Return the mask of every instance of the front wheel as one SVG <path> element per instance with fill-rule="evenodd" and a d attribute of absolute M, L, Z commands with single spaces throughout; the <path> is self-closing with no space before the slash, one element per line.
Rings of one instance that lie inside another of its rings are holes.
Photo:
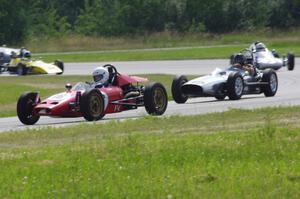
<path fill-rule="evenodd" d="M 80 103 L 80 110 L 84 118 L 88 121 L 95 121 L 99 120 L 104 117 L 105 113 L 104 106 L 104 99 L 102 95 L 98 89 L 93 89 L 86 92 L 81 96 Z"/>
<path fill-rule="evenodd" d="M 40 116 L 35 114 L 33 110 L 37 99 L 37 93 L 29 92 L 27 93 L 25 93 L 20 96 L 17 103 L 17 114 L 20 121 L 24 124 L 28 125 L 32 125 L 36 123 L 39 120 Z"/>
<path fill-rule="evenodd" d="M 287 57 L 288 61 L 287 66 L 288 64 L 288 70 L 290 71 L 294 70 L 295 62 L 295 55 L 292 53 L 288 53 Z"/>
<path fill-rule="evenodd" d="M 166 110 L 168 103 L 168 98 L 167 93 L 165 88 L 162 84 L 158 83 L 151 83 L 145 87 L 144 96 L 144 105 L 147 112 L 152 115 L 162 115 Z"/>
<path fill-rule="evenodd" d="M 186 77 L 187 76 L 182 75 L 181 76 L 177 76 L 173 79 L 172 86 L 172 90 L 171 88 L 172 94 L 172 96 L 175 102 L 181 104 L 186 102 L 188 98 L 188 96 L 184 95 L 182 92 L 182 85 L 186 83 L 188 81 Z"/>
<path fill-rule="evenodd" d="M 244 88 L 244 84 L 242 76 L 238 73 L 233 73 L 229 75 L 227 82 L 227 86 L 228 96 L 230 100 L 236 100 L 240 99 L 243 93 Z"/>
<path fill-rule="evenodd" d="M 278 87 L 278 80 L 277 75 L 272 69 L 268 69 L 263 72 L 263 74 L 262 81 L 267 83 L 269 84 L 263 85 L 262 86 L 262 90 L 265 96 L 267 97 L 271 97 L 275 95 L 277 91 Z"/>

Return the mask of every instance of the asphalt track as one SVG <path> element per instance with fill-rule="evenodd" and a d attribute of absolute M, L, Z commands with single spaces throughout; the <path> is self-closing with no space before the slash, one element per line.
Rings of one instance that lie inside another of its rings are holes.
<path fill-rule="evenodd" d="M 186 104 L 177 104 L 173 102 L 169 102 L 168 108 L 164 116 L 177 115 L 188 115 L 203 114 L 213 112 L 220 112 L 228 110 L 232 108 L 239 108 L 250 109 L 271 106 L 281 106 L 300 105 L 300 93 L 299 89 L 300 83 L 300 59 L 296 58 L 296 66 L 294 71 L 287 71 L 286 67 L 278 71 L 279 86 L 278 91 L 275 97 L 266 98 L 264 95 L 244 95 L 241 100 L 231 101 L 227 99 L 223 101 L 218 101 L 210 97 L 189 99 Z M 148 73 L 157 74 L 205 74 L 210 72 L 216 67 L 220 67 L 222 68 L 228 64 L 228 60 L 194 60 L 190 61 L 152 61 L 130 62 L 112 62 L 111 64 L 115 65 L 121 73 L 136 74 L 144 74 Z M 28 128 L 41 128 L 49 126 L 56 127 L 78 124 L 85 122 L 83 118 L 56 118 L 42 117 L 36 125 L 28 127 L 20 123 L 17 117 L 12 117 L 8 118 L 0 118 L 0 132 L 15 130 L 20 130 Z M 66 64 L 65 74 L 91 74 L 94 67 L 103 65 L 104 63 L 98 62 L 100 63 L 72 63 Z M 110 121 L 116 119 L 138 118 L 147 115 L 146 111 L 142 107 L 136 110 L 133 110 L 116 114 L 106 115 L 103 120 L 96 122 L 98 123 Z"/>

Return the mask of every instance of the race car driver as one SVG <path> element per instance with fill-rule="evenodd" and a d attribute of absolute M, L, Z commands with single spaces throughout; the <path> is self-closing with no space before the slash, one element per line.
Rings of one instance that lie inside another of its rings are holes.
<path fill-rule="evenodd" d="M 93 75 L 94 82 L 95 88 L 101 88 L 101 87 L 105 86 L 105 87 L 109 85 L 109 73 L 107 68 L 103 67 L 99 67 L 95 68 L 92 75 Z"/>
<path fill-rule="evenodd" d="M 254 76 L 256 74 L 256 70 L 255 69 L 252 65 L 248 64 L 245 64 L 246 60 L 245 56 L 243 54 L 239 53 L 234 56 L 233 64 L 233 68 L 234 67 L 241 69 L 242 69 L 248 72 L 250 76 Z"/>

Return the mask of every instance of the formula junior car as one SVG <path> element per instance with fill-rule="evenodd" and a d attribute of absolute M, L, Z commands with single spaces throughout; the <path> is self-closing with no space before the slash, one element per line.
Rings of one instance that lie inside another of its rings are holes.
<path fill-rule="evenodd" d="M 167 108 L 168 100 L 166 91 L 163 85 L 159 83 L 150 83 L 145 86 L 139 84 L 147 81 L 147 79 L 135 76 L 130 76 L 118 73 L 115 67 L 111 65 L 105 65 L 104 67 L 108 68 L 110 72 L 109 85 L 97 88 L 94 84 L 85 82 L 79 82 L 73 87 L 69 84 L 66 85 L 66 91 L 52 96 L 42 101 L 40 99 L 39 92 L 28 92 L 21 95 L 17 104 L 17 114 L 20 121 L 27 125 L 33 125 L 39 120 L 40 116 L 61 117 L 83 117 L 89 121 L 94 121 L 99 120 L 107 114 L 115 113 L 135 109 L 143 105 L 148 113 L 154 115 L 162 115 Z"/>
<path fill-rule="evenodd" d="M 274 96 L 277 92 L 278 84 L 277 74 L 272 69 L 268 69 L 261 71 L 257 70 L 256 74 L 252 76 L 248 74 L 245 70 L 231 66 L 226 69 L 222 69 L 218 68 L 214 70 L 211 74 L 204 76 L 188 81 L 186 77 L 182 75 L 175 77 L 172 83 L 172 95 L 175 102 L 180 103 L 185 103 L 189 97 L 214 97 L 219 100 L 224 100 L 227 95 L 231 100 L 236 100 L 241 99 L 242 95 L 249 94 L 259 94 L 264 93 L 265 96 L 268 97 Z"/>
<path fill-rule="evenodd" d="M 31 53 L 26 48 L 16 49 L 9 48 L 5 47 L 0 47 L 0 73 L 4 72 L 15 73 L 19 75 L 34 74 L 62 74 L 64 71 L 64 63 L 61 61 L 57 60 L 53 63 L 45 63 L 44 61 L 31 59 Z"/>
<path fill-rule="evenodd" d="M 250 64 L 261 70 L 263 69 L 270 68 L 277 70 L 283 67 L 287 66 L 287 69 L 291 71 L 292 70 L 294 69 L 295 63 L 295 56 L 293 53 L 289 52 L 285 58 L 284 56 L 280 59 L 279 53 L 274 49 L 270 52 L 267 47 L 261 42 L 256 42 L 252 44 L 251 43 L 250 47 L 243 50 L 240 52 L 246 57 L 247 61 L 247 64 Z M 235 55 L 230 56 L 230 61 L 231 65 L 233 63 L 233 59 Z"/>

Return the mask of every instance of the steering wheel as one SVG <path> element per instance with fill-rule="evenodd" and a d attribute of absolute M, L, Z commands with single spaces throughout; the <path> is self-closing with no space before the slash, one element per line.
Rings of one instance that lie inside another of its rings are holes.
<path fill-rule="evenodd" d="M 113 84 L 116 79 L 116 78 L 119 73 L 117 71 L 116 67 L 110 64 L 107 64 L 103 66 L 105 69 L 106 67 L 109 73 L 109 82 Z"/>

